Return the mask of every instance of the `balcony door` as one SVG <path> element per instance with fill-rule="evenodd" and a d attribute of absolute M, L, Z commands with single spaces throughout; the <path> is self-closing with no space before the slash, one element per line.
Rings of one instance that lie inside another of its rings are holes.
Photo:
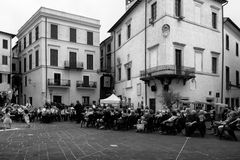
<path fill-rule="evenodd" d="M 71 68 L 76 68 L 77 64 L 77 60 L 76 62 L 77 57 L 75 52 L 70 52 L 69 55 L 69 61 L 70 65 L 69 63 L 70 67 Z"/>
<path fill-rule="evenodd" d="M 54 73 L 54 84 L 56 85 L 60 85 L 61 79 L 61 74 L 57 73 Z"/>
<path fill-rule="evenodd" d="M 181 75 L 182 67 L 182 50 L 178 49 L 176 49 L 175 52 L 175 58 L 176 70 L 176 74 Z"/>
<path fill-rule="evenodd" d="M 83 86 L 84 86 L 88 87 L 89 85 L 89 76 L 83 76 Z"/>

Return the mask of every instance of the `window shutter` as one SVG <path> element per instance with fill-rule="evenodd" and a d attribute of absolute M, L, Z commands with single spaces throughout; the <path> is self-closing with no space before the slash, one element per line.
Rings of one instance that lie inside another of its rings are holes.
<path fill-rule="evenodd" d="M 70 28 L 70 42 L 76 42 L 76 29 L 72 28 Z"/>
<path fill-rule="evenodd" d="M 93 55 L 87 55 L 87 69 L 92 70 L 93 70 Z"/>
<path fill-rule="evenodd" d="M 50 51 L 51 56 L 50 59 L 50 65 L 53 66 L 58 66 L 58 50 L 52 49 Z"/>
<path fill-rule="evenodd" d="M 0 73 L 0 83 L 2 83 L 2 73 Z"/>
<path fill-rule="evenodd" d="M 87 44 L 89 45 L 93 45 L 93 32 L 87 32 Z"/>
<path fill-rule="evenodd" d="M 53 24 L 51 24 L 51 38 L 54 39 L 58 39 L 58 26 Z"/>
<path fill-rule="evenodd" d="M 11 74 L 8 74 L 8 84 L 10 84 L 11 80 Z"/>
<path fill-rule="evenodd" d="M 35 57 L 35 64 L 37 68 L 39 65 L 39 51 L 38 50 L 34 53 L 36 54 Z"/>

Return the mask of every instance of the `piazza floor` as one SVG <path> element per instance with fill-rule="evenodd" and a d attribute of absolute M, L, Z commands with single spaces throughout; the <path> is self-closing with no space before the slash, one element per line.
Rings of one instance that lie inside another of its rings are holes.
<path fill-rule="evenodd" d="M 204 138 L 197 137 L 193 137 L 187 140 L 183 135 L 172 136 L 168 135 L 161 135 L 157 133 L 137 133 L 134 131 L 123 131 L 99 130 L 92 128 L 82 128 L 77 124 L 73 122 L 57 122 L 49 124 L 33 123 L 31 128 L 25 128 L 25 124 L 21 123 L 15 123 L 12 130 L 0 131 L 0 160 L 81 160 L 177 160 L 175 159 L 184 160 L 240 160 L 240 142 L 238 142 L 227 140 L 220 140 L 212 135 L 208 135 Z M 238 138 L 240 138 L 239 133 L 238 134 Z"/>

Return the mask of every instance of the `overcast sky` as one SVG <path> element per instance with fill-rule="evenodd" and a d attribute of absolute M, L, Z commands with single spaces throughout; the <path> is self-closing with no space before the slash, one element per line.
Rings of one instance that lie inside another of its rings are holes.
<path fill-rule="evenodd" d="M 101 22 L 101 35 L 100 40 L 102 41 L 110 35 L 107 32 L 110 28 L 121 16 L 125 11 L 125 0 L 1 0 L 0 11 L 0 31 L 11 32 L 9 33 L 17 34 L 19 28 L 42 6 L 45 7 L 59 10 L 71 13 L 89 17 L 99 19 Z M 225 16 L 230 18 L 240 27 L 240 10 L 239 8 L 240 4 L 240 0 L 229 0 L 228 4 L 225 8 Z"/>

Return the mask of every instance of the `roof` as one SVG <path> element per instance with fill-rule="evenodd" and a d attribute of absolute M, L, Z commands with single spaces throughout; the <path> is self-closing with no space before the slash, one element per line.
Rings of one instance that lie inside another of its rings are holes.
<path fill-rule="evenodd" d="M 124 14 L 110 29 L 108 32 L 112 32 L 117 26 L 121 24 L 130 13 L 143 1 L 141 0 L 137 0 Z"/>
<path fill-rule="evenodd" d="M 100 44 L 101 45 L 106 42 L 111 40 L 112 36 L 109 36 L 109 37 L 102 41 Z"/>
<path fill-rule="evenodd" d="M 127 16 L 140 4 L 143 0 L 137 0 L 124 14 L 114 25 L 110 28 L 108 32 L 111 32 L 124 21 Z M 226 0 L 213 0 L 223 4 L 224 3 L 229 2 Z"/>
<path fill-rule="evenodd" d="M 1 31 L 0 32 L 1 34 L 5 34 L 6 35 L 11 36 L 11 38 L 13 38 L 17 35 L 9 33 Z"/>
<path fill-rule="evenodd" d="M 239 25 L 237 25 L 228 17 L 224 17 L 224 23 L 229 22 L 240 34 L 240 28 L 237 26 Z"/>

